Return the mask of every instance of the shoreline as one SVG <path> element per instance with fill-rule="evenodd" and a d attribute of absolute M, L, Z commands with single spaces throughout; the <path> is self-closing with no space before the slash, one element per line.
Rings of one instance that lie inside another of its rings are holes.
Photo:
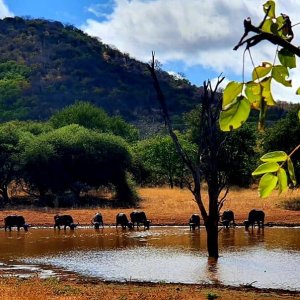
<path fill-rule="evenodd" d="M 227 292 L 232 296 L 233 292 L 253 293 L 258 297 L 253 299 L 260 299 L 260 296 L 272 297 L 271 299 L 286 299 L 291 297 L 293 299 L 300 299 L 300 290 L 285 289 L 279 288 L 261 288 L 253 286 L 252 283 L 234 286 L 235 285 L 228 285 L 220 283 L 185 283 L 167 282 L 139 281 L 131 280 L 127 281 L 107 280 L 94 278 L 60 268 L 55 267 L 50 265 L 45 268 L 45 265 L 38 265 L 41 269 L 54 271 L 55 275 L 47 277 L 39 277 L 38 273 L 32 271 L 31 275 L 22 277 L 21 273 L 18 274 L 18 270 L 11 270 L 10 272 L 3 274 L 0 271 L 0 293 L 3 286 L 3 282 L 13 280 L 21 281 L 27 285 L 35 284 L 37 280 L 42 283 L 53 282 L 53 281 L 62 286 L 70 284 L 88 288 L 100 286 L 109 287 L 113 286 L 114 288 L 119 290 L 137 288 L 143 288 L 156 290 L 162 288 L 178 292 L 185 289 L 194 291 L 197 290 L 206 291 Z M 231 297 L 227 298 L 220 297 L 223 299 L 232 299 Z M 76 299 L 86 299 L 84 298 L 73 298 Z M 181 299 L 191 299 L 189 298 L 178 298 Z M 275 298 L 271 296 L 273 295 L 277 296 Z M 165 298 L 156 298 L 160 300 Z M 22 265 L 28 265 L 23 263 Z M 277 298 L 278 295 L 281 298 Z"/>
<path fill-rule="evenodd" d="M 155 287 L 161 285 L 166 285 L 175 287 L 180 286 L 187 286 L 196 288 L 221 289 L 225 289 L 239 291 L 243 290 L 248 291 L 260 293 L 272 293 L 288 295 L 300 295 L 300 291 L 294 290 L 283 289 L 271 288 L 260 288 L 252 286 L 251 284 L 247 285 L 231 286 L 233 285 L 217 284 L 213 283 L 209 284 L 201 283 L 180 283 L 164 282 L 130 281 L 125 282 L 109 280 L 101 280 L 101 282 L 109 284 L 130 285 L 130 284 L 142 286 L 150 286 Z M 82 284 L 88 283 L 91 284 L 97 284 L 99 280 L 75 274 L 78 276 L 78 282 Z"/>
<path fill-rule="evenodd" d="M 277 300 L 300 299 L 300 292 L 280 289 L 261 289 L 250 286 L 239 286 L 235 287 L 218 284 L 189 284 L 167 283 L 161 282 L 157 283 L 147 282 L 123 282 L 105 281 L 90 279 L 86 279 L 79 276 L 73 276 L 58 280 L 53 278 L 43 279 L 33 277 L 24 279 L 14 278 L 13 277 L 7 278 L 0 277 L 0 289 L 1 299 L 62 299 L 95 300 L 100 298 L 106 300 L 118 300 L 122 299 L 131 300 L 154 300 L 152 299 L 161 300 L 171 299 L 178 300 L 204 300 L 208 299 L 237 300 L 266 300 L 273 299 Z"/>

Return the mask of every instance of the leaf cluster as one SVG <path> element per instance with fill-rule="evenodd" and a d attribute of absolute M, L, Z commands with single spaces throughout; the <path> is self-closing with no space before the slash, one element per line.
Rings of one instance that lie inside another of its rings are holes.
<path fill-rule="evenodd" d="M 264 162 L 264 163 L 257 167 L 255 171 L 251 174 L 254 176 L 263 175 L 260 180 L 258 189 L 259 195 L 263 198 L 268 197 L 272 191 L 277 187 L 280 193 L 284 191 L 288 188 L 288 179 L 286 171 L 283 167 L 286 164 L 288 172 L 290 179 L 295 186 L 296 184 L 296 179 L 295 175 L 294 166 L 290 157 L 283 151 L 274 151 L 265 154 L 259 159 Z"/>
<path fill-rule="evenodd" d="M 265 126 L 265 118 L 268 107 L 274 106 L 276 103 L 273 97 L 271 88 L 273 80 L 287 87 L 292 87 L 292 82 L 289 78 L 289 71 L 296 67 L 296 55 L 285 48 L 281 48 L 276 52 L 278 59 L 278 63 L 262 62 L 261 65 L 254 67 L 252 74 L 252 80 L 245 82 L 239 82 L 233 81 L 229 82 L 224 91 L 223 96 L 223 100 L 222 111 L 220 117 L 220 126 L 223 131 L 229 131 L 240 127 L 248 119 L 251 109 L 255 109 L 260 111 L 259 124 L 259 128 L 263 130 Z M 266 15 L 259 27 L 257 32 L 266 32 L 270 34 L 275 35 L 283 39 L 290 39 L 290 30 L 287 30 L 288 17 L 283 15 L 276 17 L 275 12 L 275 2 L 270 0 L 263 5 L 264 11 Z M 248 45 L 247 50 L 249 51 L 250 46 Z"/>
<path fill-rule="evenodd" d="M 278 45 L 276 51 L 277 64 L 276 58 L 273 63 L 267 62 L 262 62 L 261 65 L 254 67 L 252 74 L 252 80 L 247 82 L 229 82 L 224 91 L 223 98 L 222 111 L 220 117 L 220 126 L 223 131 L 228 131 L 238 128 L 248 119 L 251 109 L 255 109 L 260 111 L 258 125 L 258 129 L 264 131 L 267 108 L 276 104 L 271 89 L 272 82 L 275 81 L 287 87 L 292 87 L 292 82 L 289 78 L 289 71 L 296 67 L 296 54 L 299 55 L 298 48 L 290 44 L 294 36 L 291 22 L 288 15 L 282 14 L 276 17 L 275 8 L 275 1 L 269 0 L 263 6 L 265 16 L 261 23 L 258 27 L 252 26 L 250 18 L 244 21 L 245 32 L 238 45 L 234 48 L 235 50 L 245 44 L 253 63 L 250 49 L 264 39 Z M 283 151 L 274 151 L 267 153 L 260 158 L 263 163 L 251 174 L 255 176 L 262 175 L 259 184 L 259 193 L 261 197 L 267 197 L 276 187 L 281 192 L 285 191 L 288 187 L 288 180 L 287 171 L 292 185 L 296 185 L 296 177 L 293 163 L 291 159 L 292 154 L 300 148 L 299 144 L 289 155 Z M 249 32 L 254 32 L 255 35 L 245 40 Z M 300 89 L 298 89 L 296 94 L 300 94 Z M 300 120 L 300 111 L 297 116 Z"/>

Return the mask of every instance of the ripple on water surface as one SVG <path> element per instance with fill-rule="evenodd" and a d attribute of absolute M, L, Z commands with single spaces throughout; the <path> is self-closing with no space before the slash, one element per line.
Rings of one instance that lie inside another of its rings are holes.
<path fill-rule="evenodd" d="M 246 252 L 225 252 L 217 263 L 208 262 L 207 257 L 200 253 L 194 251 L 190 252 L 170 249 L 159 249 L 151 247 L 142 247 L 134 249 L 127 249 L 96 251 L 73 251 L 59 255 L 25 260 L 28 263 L 45 264 L 63 268 L 87 276 L 99 278 L 106 280 L 128 281 L 132 280 L 137 281 L 143 281 L 185 283 L 219 283 L 236 286 L 243 284 L 253 284 L 253 286 L 267 288 L 279 288 L 300 291 L 299 269 L 300 254 L 259 248 L 254 248 Z"/>

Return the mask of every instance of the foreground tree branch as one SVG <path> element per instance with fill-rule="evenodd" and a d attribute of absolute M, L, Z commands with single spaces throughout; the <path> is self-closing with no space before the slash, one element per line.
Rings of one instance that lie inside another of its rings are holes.
<path fill-rule="evenodd" d="M 280 46 L 288 50 L 293 53 L 299 57 L 300 57 L 300 48 L 292 44 L 288 41 L 277 35 L 271 34 L 273 33 L 263 32 L 260 27 L 260 26 L 257 27 L 252 24 L 250 18 L 244 20 L 244 34 L 237 45 L 233 48 L 233 50 L 237 50 L 246 43 L 246 48 L 248 49 L 256 45 L 262 41 L 268 41 L 273 44 L 276 45 Z M 248 35 L 251 32 L 257 34 L 247 39 L 245 39 Z"/>

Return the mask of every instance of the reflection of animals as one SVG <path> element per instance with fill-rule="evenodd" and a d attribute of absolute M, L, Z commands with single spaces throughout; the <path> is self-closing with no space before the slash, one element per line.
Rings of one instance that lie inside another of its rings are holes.
<path fill-rule="evenodd" d="M 95 229 L 99 229 L 100 225 L 103 227 L 104 227 L 103 222 L 103 218 L 101 214 L 102 213 L 97 212 L 94 217 L 92 221 L 93 226 L 94 224 Z"/>
<path fill-rule="evenodd" d="M 79 224 L 75 224 L 73 221 L 73 218 L 69 215 L 55 215 L 54 218 L 55 223 L 54 225 L 54 229 L 56 229 L 56 226 L 60 231 L 60 226 L 64 226 L 64 230 L 66 230 L 67 225 L 72 230 L 74 230 L 77 226 Z"/>
<path fill-rule="evenodd" d="M 147 219 L 145 212 L 141 211 L 133 211 L 130 215 L 131 221 L 134 229 L 134 225 L 136 224 L 137 228 L 141 225 L 139 224 L 143 224 L 145 229 L 149 229 L 151 221 Z"/>
<path fill-rule="evenodd" d="M 244 221 L 245 229 L 248 230 L 249 226 L 252 226 L 252 230 L 255 225 L 256 222 L 259 228 L 260 227 L 264 227 L 264 223 L 265 213 L 261 210 L 256 210 L 254 209 L 250 211 L 248 216 L 248 220 L 246 220 Z"/>
<path fill-rule="evenodd" d="M 194 231 L 197 226 L 200 230 L 200 216 L 198 214 L 194 214 L 190 217 L 189 221 L 190 231 L 192 228 Z"/>
<path fill-rule="evenodd" d="M 130 230 L 133 226 L 132 222 L 129 222 L 128 218 L 127 218 L 126 214 L 122 213 L 118 213 L 116 216 L 116 229 L 120 224 L 123 229 L 126 229 L 127 226 Z"/>
<path fill-rule="evenodd" d="M 223 226 L 227 228 L 232 225 L 233 226 L 235 226 L 234 215 L 234 214 L 232 210 L 228 210 L 224 211 L 221 217 L 221 222 Z"/>
<path fill-rule="evenodd" d="M 4 220 L 5 226 L 5 230 L 6 232 L 7 228 L 11 231 L 11 228 L 15 226 L 16 226 L 18 231 L 20 230 L 20 227 L 23 227 L 25 231 L 29 231 L 28 230 L 29 225 L 25 223 L 25 220 L 23 216 L 13 215 L 9 215 L 11 216 L 7 216 Z"/>

